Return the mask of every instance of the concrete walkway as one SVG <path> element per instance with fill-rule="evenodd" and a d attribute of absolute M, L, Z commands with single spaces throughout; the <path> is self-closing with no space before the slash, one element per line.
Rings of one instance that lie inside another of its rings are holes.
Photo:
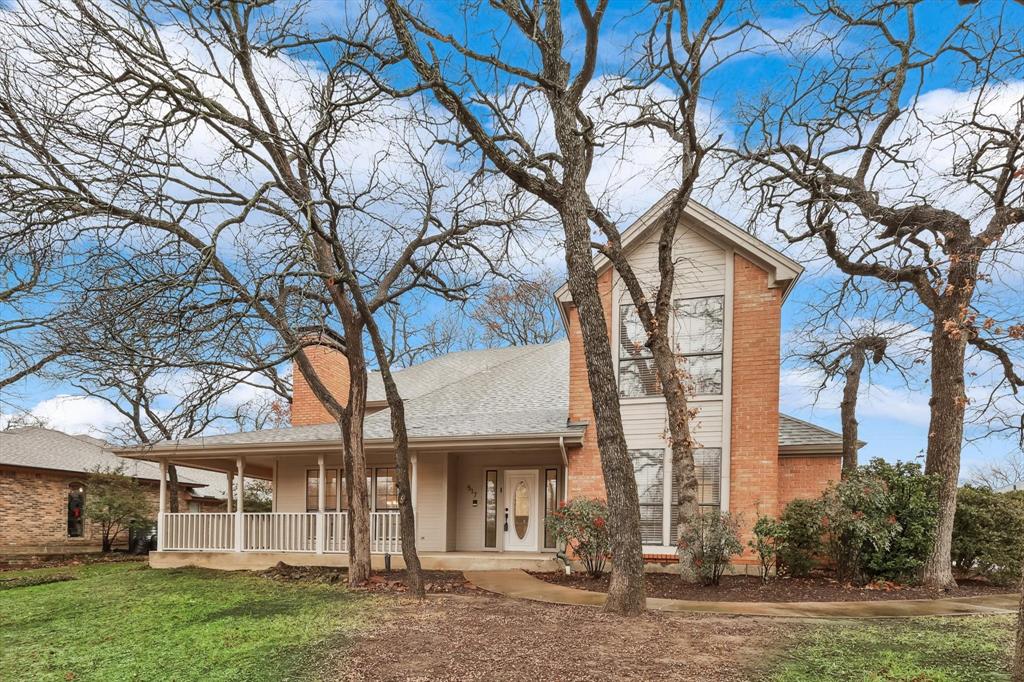
<path fill-rule="evenodd" d="M 671 612 L 697 612 L 754 616 L 808 618 L 899 618 L 923 616 L 948 616 L 1013 613 L 1017 610 L 1019 595 L 1007 594 L 945 599 L 899 600 L 846 602 L 718 602 L 647 598 L 648 609 Z M 464 576 L 476 586 L 487 591 L 511 597 L 560 604 L 594 606 L 602 606 L 607 598 L 605 594 L 558 585 L 538 579 L 520 570 L 466 571 Z"/>

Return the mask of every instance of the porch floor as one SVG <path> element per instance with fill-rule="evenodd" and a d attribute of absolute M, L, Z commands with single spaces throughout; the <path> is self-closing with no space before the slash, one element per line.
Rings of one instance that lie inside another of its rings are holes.
<path fill-rule="evenodd" d="M 264 570 L 282 562 L 290 565 L 344 567 L 348 565 L 348 556 L 344 553 L 271 552 L 197 551 L 156 551 L 149 554 L 150 567 L 157 568 L 197 567 L 224 570 Z M 499 570 L 554 571 L 561 570 L 560 565 L 552 553 L 530 552 L 419 552 L 421 565 L 426 570 L 483 571 Z M 384 570 L 384 554 L 371 554 L 372 569 Z M 403 556 L 399 553 L 391 556 L 391 567 L 397 569 L 404 568 Z"/>

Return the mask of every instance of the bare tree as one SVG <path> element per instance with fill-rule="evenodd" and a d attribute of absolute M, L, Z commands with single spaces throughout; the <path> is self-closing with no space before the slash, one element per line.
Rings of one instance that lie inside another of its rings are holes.
<path fill-rule="evenodd" d="M 44 373 L 47 378 L 67 383 L 111 406 L 124 420 L 105 435 L 114 442 L 149 444 L 198 436 L 219 423 L 244 423 L 245 403 L 227 401 L 233 391 L 251 389 L 290 402 L 291 384 L 277 369 L 285 359 L 249 336 L 244 325 L 191 303 L 192 283 L 187 281 L 184 286 L 153 259 L 137 253 L 129 260 L 110 253 L 95 253 L 85 274 L 74 278 L 83 291 L 84 303 L 73 310 L 62 310 L 60 339 L 51 342 L 58 355 Z M 168 465 L 170 511 L 178 512 L 178 480 L 176 466 Z"/>
<path fill-rule="evenodd" d="M 833 266 L 848 276 L 873 279 L 903 293 L 906 305 L 925 311 L 930 329 L 931 391 L 926 470 L 942 478 L 937 539 L 924 569 L 924 583 L 939 587 L 953 586 L 950 547 L 966 407 L 965 351 L 972 339 L 990 340 L 977 307 L 984 301 L 983 291 L 1010 253 L 1019 250 L 1024 210 L 1020 177 L 1024 99 L 1008 81 L 1019 76 L 1024 61 L 1019 32 L 1003 22 L 1000 11 L 988 14 L 976 8 L 959 10 L 961 19 L 941 37 L 919 29 L 915 3 L 891 1 L 851 5 L 829 1 L 807 3 L 804 9 L 813 25 L 794 45 L 801 48 L 790 76 L 770 92 L 743 105 L 741 115 L 745 137 L 739 148 L 741 186 L 756 198 L 754 210 L 791 243 L 815 243 Z M 931 70 L 958 69 L 958 92 L 938 111 L 925 107 L 919 94 Z M 929 161 L 941 147 L 947 155 Z"/>
<path fill-rule="evenodd" d="M 872 371 L 883 370 L 896 376 L 904 383 L 909 382 L 909 374 L 917 361 L 918 353 L 913 342 L 921 335 L 914 326 L 889 321 L 881 310 L 866 308 L 866 292 L 857 290 L 854 282 L 845 281 L 836 292 L 823 290 L 805 306 L 805 321 L 794 335 L 794 348 L 789 355 L 821 377 L 816 396 L 820 396 L 837 378 L 841 378 L 842 392 L 840 407 L 843 446 L 842 477 L 846 476 L 858 466 L 858 451 L 861 445 L 858 435 L 857 405 L 863 375 L 867 369 L 870 381 Z M 846 304 L 848 298 L 856 298 L 860 304 L 852 309 Z"/>
<path fill-rule="evenodd" d="M 344 24 L 344 37 L 329 29 L 318 31 L 305 6 L 291 3 L 64 2 L 45 0 L 10 12 L 12 24 L 0 37 L 0 208 L 9 224 L 32 224 L 43 238 L 60 235 L 79 248 L 112 242 L 131 252 L 171 248 L 186 266 L 178 275 L 193 277 L 206 305 L 226 318 L 259 323 L 252 333 L 273 335 L 285 355 L 292 356 L 313 393 L 340 427 L 345 470 L 359 473 L 366 467 L 362 425 L 365 414 L 366 366 L 362 342 L 367 314 L 419 287 L 449 289 L 445 254 L 452 243 L 463 256 L 485 250 L 470 245 L 469 233 L 479 226 L 505 224 L 493 214 L 517 210 L 517 204 L 483 204 L 480 189 L 468 199 L 455 196 L 466 184 L 436 186 L 428 208 L 424 176 L 442 167 L 429 151 L 397 136 L 419 115 L 408 102 L 391 101 L 355 69 L 377 32 L 370 14 Z M 347 396 L 334 396 L 307 356 L 308 328 L 340 321 L 351 371 Z M 349 582 L 359 584 L 370 576 L 369 499 L 364 476 L 347 475 L 351 503 Z M 407 559 L 416 553 L 414 532 L 402 538 Z"/>
<path fill-rule="evenodd" d="M 1017 450 L 1009 453 L 999 461 L 990 462 L 975 468 L 970 477 L 972 484 L 990 488 L 994 490 L 1002 490 L 1007 489 L 1011 490 L 1024 489 L 1024 451 Z"/>
<path fill-rule="evenodd" d="M 577 1 L 574 13 L 563 13 L 562 2 L 552 0 L 526 5 L 513 2 L 491 2 L 492 14 L 480 18 L 481 25 L 498 24 L 489 39 L 480 40 L 475 30 L 462 39 L 396 0 L 384 1 L 402 51 L 424 84 L 461 124 L 464 134 L 452 143 L 463 150 L 470 141 L 483 159 L 482 167 L 500 173 L 553 208 L 563 229 L 569 289 L 579 315 L 610 511 L 615 559 L 608 609 L 632 613 L 642 609 L 642 571 L 635 481 L 622 433 L 607 327 L 597 290 L 596 274 L 584 242 L 610 260 L 626 287 L 645 330 L 668 411 L 680 535 L 699 514 L 686 374 L 678 365 L 669 331 L 676 269 L 675 236 L 704 159 L 713 146 L 698 118 L 702 83 L 707 71 L 741 50 L 750 24 L 735 19 L 722 2 L 701 4 L 698 11 L 681 0 L 670 0 L 648 6 L 651 30 L 638 34 L 639 56 L 618 75 L 597 78 L 601 39 L 609 3 Z M 669 171 L 677 182 L 658 234 L 658 275 L 656 283 L 646 283 L 627 258 L 618 221 L 589 192 L 588 181 L 595 159 L 604 147 L 630 147 L 630 136 L 636 130 L 658 135 L 675 148 Z M 572 20 L 583 37 L 582 48 L 566 43 L 564 22 Z M 518 52 L 514 59 L 502 48 L 506 31 L 515 35 Z M 673 88 L 669 98 L 652 95 L 655 84 Z M 483 11 L 474 2 L 461 5 L 467 16 Z M 591 240 L 591 225 L 605 241 Z M 683 560 L 684 576 L 694 575 Z"/>
<path fill-rule="evenodd" d="M 562 335 L 562 327 L 553 295 L 559 284 L 553 272 L 545 270 L 532 279 L 521 278 L 494 282 L 485 292 L 482 300 L 470 309 L 468 315 L 482 330 L 482 341 L 489 346 L 507 345 L 511 346 L 549 343 Z"/>

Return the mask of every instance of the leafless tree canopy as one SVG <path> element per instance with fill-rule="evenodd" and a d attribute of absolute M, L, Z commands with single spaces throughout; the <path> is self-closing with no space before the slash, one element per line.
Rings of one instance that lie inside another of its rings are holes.
<path fill-rule="evenodd" d="M 846 276 L 874 279 L 913 295 L 902 299 L 929 319 L 932 407 L 926 467 L 943 478 L 939 539 L 926 568 L 925 581 L 941 586 L 952 584 L 949 551 L 966 407 L 970 399 L 965 386 L 965 354 L 968 343 L 999 356 L 998 341 L 1014 324 L 983 307 L 992 290 L 1005 297 L 997 282 L 1024 242 L 1024 184 L 1021 180 L 1024 97 L 1018 82 L 1024 66 L 1020 29 L 975 9 L 945 35 L 933 36 L 918 27 L 915 3 L 891 2 L 864 4 L 816 2 L 805 8 L 813 22 L 795 46 L 789 77 L 760 99 L 754 98 L 741 111 L 746 134 L 738 152 L 740 185 L 756 198 L 755 214 L 770 220 L 777 232 L 793 243 L 811 242 Z M 959 91 L 946 93 L 947 102 L 921 98 L 921 85 L 939 69 L 955 69 Z M 1003 363 L 1003 384 L 1016 391 L 1020 380 L 1011 361 Z"/>

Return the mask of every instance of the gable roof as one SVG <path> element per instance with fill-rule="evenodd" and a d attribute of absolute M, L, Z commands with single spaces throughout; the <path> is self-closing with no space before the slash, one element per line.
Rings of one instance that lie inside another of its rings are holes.
<path fill-rule="evenodd" d="M 693 227 L 708 233 L 712 238 L 726 243 L 769 272 L 769 285 L 783 287 L 783 301 L 787 297 L 804 269 L 798 262 L 745 231 L 716 212 L 691 199 L 683 211 L 683 219 L 689 219 Z M 670 208 L 674 192 L 669 191 L 622 232 L 622 248 L 627 251 L 636 243 L 640 242 L 658 225 L 660 220 Z M 592 260 L 599 275 L 611 267 L 611 263 L 604 255 L 596 254 Z M 572 301 L 566 283 L 555 292 L 556 299 L 564 304 Z"/>
<path fill-rule="evenodd" d="M 779 438 L 780 454 L 797 454 L 801 452 L 813 452 L 819 454 L 834 454 L 842 450 L 842 435 L 836 432 L 803 420 L 784 414 L 780 413 L 779 428 Z"/>
<path fill-rule="evenodd" d="M 568 422 L 568 342 L 563 340 L 555 343 L 452 353 L 394 373 L 404 400 L 410 441 L 414 445 L 419 441 L 553 436 L 580 437 L 586 426 Z M 282 447 L 317 444 L 336 445 L 341 433 L 336 423 L 207 436 L 161 443 L 147 450 L 147 455 L 168 450 L 243 447 Z M 816 454 L 832 454 L 841 444 L 841 437 L 835 432 L 780 414 L 780 448 L 810 448 Z M 391 444 L 390 412 L 384 409 L 365 417 L 365 437 L 368 443 Z M 371 374 L 371 399 L 384 400 L 379 375 Z"/>
<path fill-rule="evenodd" d="M 143 480 L 160 480 L 160 470 L 157 464 L 145 461 L 125 460 L 116 456 L 104 440 L 85 435 L 71 435 L 57 430 L 40 427 L 25 427 L 0 432 L 0 465 L 52 470 L 86 474 L 97 468 L 112 468 L 124 464 L 126 475 Z M 205 487 L 207 483 L 192 474 L 194 470 L 182 469 L 179 473 L 179 482 L 186 487 Z"/>

